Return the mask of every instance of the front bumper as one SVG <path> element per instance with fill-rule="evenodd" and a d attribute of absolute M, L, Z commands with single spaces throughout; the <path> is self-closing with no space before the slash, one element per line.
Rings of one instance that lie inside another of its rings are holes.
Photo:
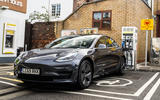
<path fill-rule="evenodd" d="M 19 79 L 23 81 L 32 82 L 50 83 L 73 83 L 77 82 L 78 71 L 78 67 L 77 65 L 72 63 L 73 62 L 69 62 L 61 64 L 60 63 L 58 64 L 54 64 L 56 65 L 52 64 L 53 65 L 44 64 L 27 63 L 23 63 L 16 65 L 14 65 L 14 70 L 15 76 Z M 22 68 L 39 69 L 40 69 L 40 75 L 23 74 L 21 71 Z"/>

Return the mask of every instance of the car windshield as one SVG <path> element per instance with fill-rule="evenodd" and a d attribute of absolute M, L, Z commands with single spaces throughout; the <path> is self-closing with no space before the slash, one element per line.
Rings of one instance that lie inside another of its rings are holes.
<path fill-rule="evenodd" d="M 62 42 L 57 42 L 56 44 L 49 47 L 50 48 L 89 48 L 92 44 L 96 37 L 96 35 L 87 35 L 85 36 L 81 36 L 70 38 L 68 38 L 62 41 L 60 40 L 58 40 Z"/>
<path fill-rule="evenodd" d="M 64 41 L 78 36 L 68 36 L 70 37 L 65 37 L 59 38 L 50 43 L 45 46 L 45 48 L 51 48 L 51 47 L 61 43 L 61 42 L 65 42 Z"/>

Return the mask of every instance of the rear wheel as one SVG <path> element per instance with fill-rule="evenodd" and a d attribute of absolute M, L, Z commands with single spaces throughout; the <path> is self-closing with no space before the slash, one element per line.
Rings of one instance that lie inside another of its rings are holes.
<path fill-rule="evenodd" d="M 92 70 L 91 63 L 89 61 L 86 60 L 82 61 L 82 62 L 79 69 L 78 78 L 78 86 L 81 90 L 82 89 L 89 87 L 92 81 Z"/>

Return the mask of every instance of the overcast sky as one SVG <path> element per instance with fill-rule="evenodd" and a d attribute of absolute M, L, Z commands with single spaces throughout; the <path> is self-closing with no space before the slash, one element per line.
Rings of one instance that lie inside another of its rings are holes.
<path fill-rule="evenodd" d="M 45 6 L 47 7 L 45 8 L 48 8 L 49 0 L 27 0 L 27 15 L 28 15 L 34 11 L 40 11 L 43 9 L 40 7 Z"/>

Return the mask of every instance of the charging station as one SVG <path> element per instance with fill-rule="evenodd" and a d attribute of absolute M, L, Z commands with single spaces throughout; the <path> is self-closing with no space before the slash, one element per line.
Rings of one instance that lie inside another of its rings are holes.
<path fill-rule="evenodd" d="M 135 66 L 137 62 L 136 63 L 137 59 L 137 35 L 138 29 L 135 27 L 122 27 L 122 47 L 124 51 L 126 59 L 126 63 L 127 67 L 134 69 L 135 69 Z"/>

